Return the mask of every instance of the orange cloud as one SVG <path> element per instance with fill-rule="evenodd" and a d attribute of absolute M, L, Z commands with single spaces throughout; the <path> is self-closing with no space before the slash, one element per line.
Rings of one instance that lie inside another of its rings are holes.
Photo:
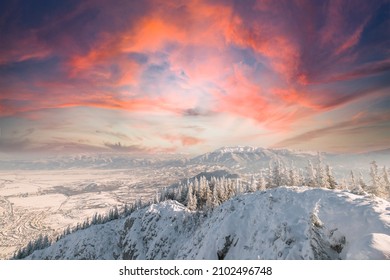
<path fill-rule="evenodd" d="M 278 88 L 272 90 L 274 94 L 284 102 L 291 105 L 297 105 L 312 109 L 316 111 L 320 110 L 321 106 L 315 104 L 305 91 L 301 90 L 299 91 L 294 88 L 286 88 L 284 89 Z"/>

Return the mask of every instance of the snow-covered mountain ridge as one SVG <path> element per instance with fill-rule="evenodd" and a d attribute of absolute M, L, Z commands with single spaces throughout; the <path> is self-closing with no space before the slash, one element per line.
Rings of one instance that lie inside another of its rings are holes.
<path fill-rule="evenodd" d="M 390 259 L 390 202 L 371 196 L 359 196 L 344 191 L 299 187 L 281 187 L 237 196 L 225 202 L 206 215 L 200 212 L 188 210 L 185 206 L 175 201 L 165 201 L 136 211 L 127 217 L 78 231 L 65 237 L 47 248 L 33 253 L 28 259 Z"/>
<path fill-rule="evenodd" d="M 19 159 L 4 159 L 0 160 L 0 170 L 44 170 L 81 169 L 85 168 L 96 169 L 124 169 L 144 167 L 150 167 L 154 168 L 199 165 L 222 165 L 229 168 L 252 172 L 269 166 L 270 161 L 280 160 L 287 165 L 293 164 L 301 168 L 307 165 L 308 160 L 316 161 L 318 152 L 287 149 L 282 149 L 266 148 L 246 146 L 234 146 L 232 147 L 223 147 L 213 151 L 197 156 L 192 157 L 180 154 L 163 155 L 165 154 L 145 155 L 119 154 L 81 154 L 69 156 L 61 156 L 48 158 L 23 160 Z M 345 168 L 349 171 L 354 168 L 366 167 L 372 160 L 376 160 L 380 165 L 390 165 L 389 149 L 361 154 L 343 154 L 321 153 L 324 161 L 335 167 Z"/>

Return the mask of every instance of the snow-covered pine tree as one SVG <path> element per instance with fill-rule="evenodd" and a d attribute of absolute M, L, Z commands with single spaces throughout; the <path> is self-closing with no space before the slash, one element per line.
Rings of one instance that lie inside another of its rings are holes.
<path fill-rule="evenodd" d="M 266 179 L 267 184 L 266 188 L 271 188 L 273 187 L 272 183 L 273 171 L 272 161 L 269 161 L 268 165 L 267 174 L 268 172 L 267 177 L 267 181 Z"/>
<path fill-rule="evenodd" d="M 297 172 L 293 166 L 292 167 L 289 171 L 289 176 L 288 185 L 291 186 L 298 186 L 299 182 L 299 180 Z"/>
<path fill-rule="evenodd" d="M 160 196 L 159 192 L 156 191 L 154 199 L 154 204 L 158 204 L 160 201 Z"/>
<path fill-rule="evenodd" d="M 266 189 L 266 183 L 263 173 L 263 171 L 260 171 L 260 175 L 258 185 L 258 190 L 263 191 L 267 190 Z"/>
<path fill-rule="evenodd" d="M 289 173 L 287 168 L 285 164 L 281 161 L 280 162 L 280 175 L 281 179 L 280 182 L 280 186 L 285 186 L 289 184 Z"/>
<path fill-rule="evenodd" d="M 206 199 L 204 207 L 205 212 L 208 212 L 212 210 L 213 206 L 213 201 L 212 203 L 213 195 L 213 194 L 209 186 L 206 191 Z"/>
<path fill-rule="evenodd" d="M 215 184 L 212 190 L 211 204 L 211 208 L 213 209 L 217 207 L 220 203 L 218 196 L 218 192 L 219 184 Z"/>
<path fill-rule="evenodd" d="M 359 176 L 358 183 L 361 189 L 365 192 L 367 191 L 368 187 L 365 182 L 363 176 L 362 172 L 359 172 Z"/>
<path fill-rule="evenodd" d="M 298 180 L 298 185 L 301 186 L 305 185 L 305 180 L 304 171 L 300 169 L 297 170 Z"/>
<path fill-rule="evenodd" d="M 225 188 L 224 192 L 226 193 L 227 199 L 229 199 L 234 196 L 234 186 L 233 182 L 229 177 L 226 182 Z"/>
<path fill-rule="evenodd" d="M 315 178 L 316 186 L 323 188 L 327 187 L 327 183 L 325 171 L 323 166 L 322 159 L 320 152 L 318 152 L 317 155 L 317 162 L 315 172 Z"/>
<path fill-rule="evenodd" d="M 340 180 L 340 183 L 338 185 L 338 189 L 345 190 L 349 190 L 348 187 L 348 178 L 344 177 Z"/>
<path fill-rule="evenodd" d="M 370 193 L 371 193 L 377 196 L 380 196 L 381 192 L 381 187 L 380 180 L 378 172 L 378 166 L 375 160 L 370 163 L 370 172 L 371 182 Z"/>
<path fill-rule="evenodd" d="M 227 182 L 225 177 L 222 177 L 217 180 L 216 190 L 218 201 L 220 201 L 222 202 L 227 200 L 228 199 L 227 194 L 225 191 Z"/>
<path fill-rule="evenodd" d="M 351 186 L 348 188 L 353 189 L 355 188 L 357 184 L 356 183 L 355 177 L 353 172 L 351 169 L 350 174 L 350 182 L 349 186 Z"/>
<path fill-rule="evenodd" d="M 388 172 L 386 168 L 384 165 L 382 173 L 381 182 L 383 194 L 382 193 L 383 197 L 384 198 L 388 200 L 390 199 L 390 181 Z"/>
<path fill-rule="evenodd" d="M 254 176 L 254 175 L 251 176 L 251 180 L 250 182 L 248 191 L 251 192 L 255 192 L 257 189 L 257 182 Z"/>
<path fill-rule="evenodd" d="M 359 183 L 355 178 L 354 172 L 351 169 L 350 177 L 351 175 L 349 189 L 350 189 L 352 193 L 360 195 L 364 194 L 364 190 L 363 189 L 360 185 Z"/>
<path fill-rule="evenodd" d="M 196 194 L 197 198 L 198 208 L 202 208 L 205 205 L 206 201 L 206 197 L 207 189 L 209 188 L 208 185 L 209 184 L 206 178 L 207 177 L 202 176 L 199 181 L 199 185 L 198 190 Z"/>
<path fill-rule="evenodd" d="M 235 182 L 235 195 L 239 195 L 243 192 L 241 180 L 237 178 Z"/>
<path fill-rule="evenodd" d="M 273 188 L 281 186 L 283 184 L 282 173 L 282 165 L 279 159 L 277 159 L 274 163 L 273 165 L 271 181 L 271 187 Z"/>
<path fill-rule="evenodd" d="M 179 185 L 175 190 L 175 194 L 174 198 L 175 200 L 180 202 L 181 201 L 182 201 L 184 187 L 183 186 L 180 182 Z"/>
<path fill-rule="evenodd" d="M 190 185 L 188 187 L 186 202 L 187 204 L 187 208 L 192 211 L 197 209 L 197 201 L 196 197 L 193 193 L 193 186 L 191 182 Z"/>
<path fill-rule="evenodd" d="M 308 160 L 308 164 L 306 168 L 305 185 L 310 187 L 314 187 L 316 185 L 315 178 L 315 173 L 314 168 L 310 160 Z"/>
<path fill-rule="evenodd" d="M 200 182 L 198 178 L 196 176 L 193 182 L 193 191 L 196 192 L 198 191 L 200 184 Z"/>
<path fill-rule="evenodd" d="M 326 177 L 326 187 L 328 187 L 330 189 L 336 189 L 337 187 L 337 183 L 333 175 L 332 168 L 328 165 L 327 164 L 325 169 Z"/>

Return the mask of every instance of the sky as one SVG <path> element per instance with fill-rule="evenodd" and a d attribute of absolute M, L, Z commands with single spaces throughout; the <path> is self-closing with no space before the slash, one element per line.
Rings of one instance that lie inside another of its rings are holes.
<path fill-rule="evenodd" d="M 127 154 L 179 153 L 200 154 L 224 146 L 251 146 L 348 153 L 356 153 L 390 148 L 390 1 L 340 0 L 321 1 L 303 0 L 280 1 L 264 0 L 183 0 L 109 1 L 97 0 L 71 1 L 16 0 L 0 2 L 0 156 L 115 152 Z"/>

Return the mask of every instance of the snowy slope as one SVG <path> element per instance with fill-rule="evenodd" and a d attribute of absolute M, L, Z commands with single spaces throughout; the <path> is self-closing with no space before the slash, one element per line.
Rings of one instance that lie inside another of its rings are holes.
<path fill-rule="evenodd" d="M 46 249 L 34 252 L 29 258 L 34 259 L 390 259 L 390 203 L 384 200 L 368 196 L 359 196 L 346 192 L 300 187 L 282 187 L 261 192 L 241 195 L 223 203 L 206 217 L 200 213 L 190 211 L 184 206 L 174 201 L 166 201 L 137 211 L 128 217 L 73 233 Z"/>

